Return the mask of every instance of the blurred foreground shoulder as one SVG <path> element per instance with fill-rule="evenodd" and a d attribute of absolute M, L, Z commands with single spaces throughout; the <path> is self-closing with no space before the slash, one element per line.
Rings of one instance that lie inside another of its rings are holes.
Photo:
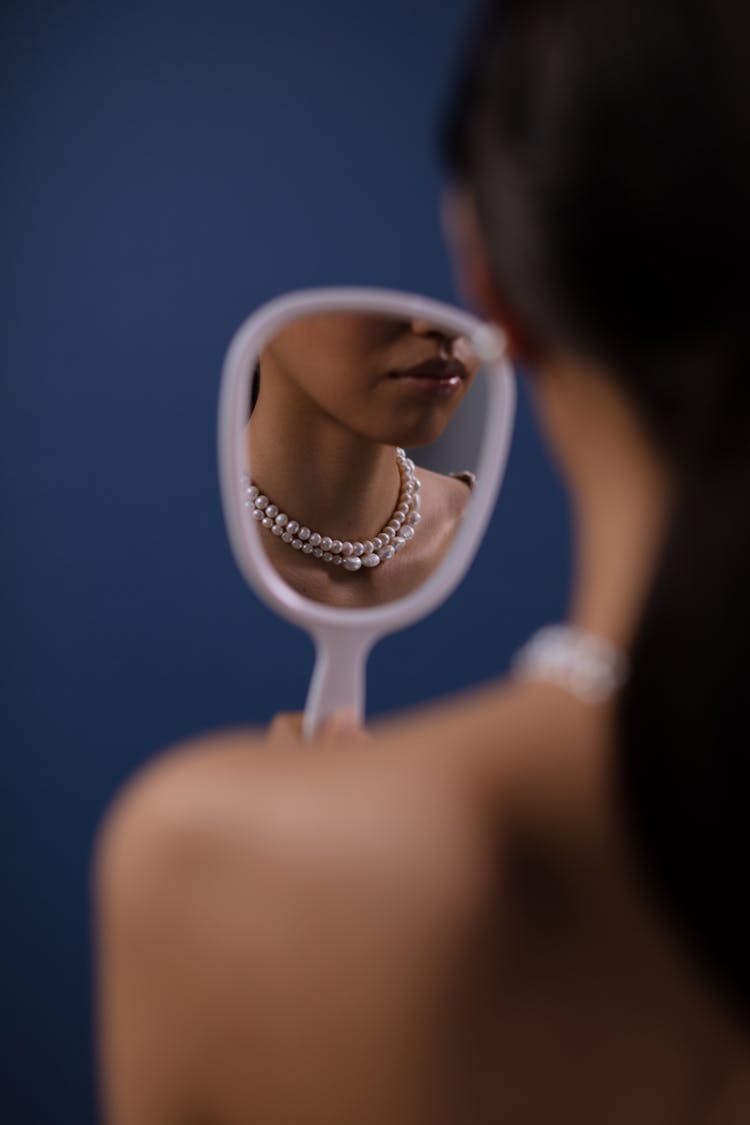
<path fill-rule="evenodd" d="M 140 775 L 113 807 L 100 836 L 96 866 L 104 1086 L 112 1125 L 184 1120 L 199 1112 L 214 1120 L 313 1121 L 417 1121 L 414 1074 L 430 1041 L 435 992 L 480 914 L 489 872 L 487 848 L 471 798 L 442 772 L 361 746 L 269 747 L 259 737 L 243 732 L 207 738 L 168 753 Z"/>

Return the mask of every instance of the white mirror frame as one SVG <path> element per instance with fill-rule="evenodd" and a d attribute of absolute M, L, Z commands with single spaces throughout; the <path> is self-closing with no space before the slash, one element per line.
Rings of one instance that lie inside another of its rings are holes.
<path fill-rule="evenodd" d="M 507 463 L 515 414 L 516 392 L 514 374 L 505 354 L 505 340 L 500 330 L 455 307 L 423 296 L 384 289 L 357 287 L 337 287 L 295 291 L 267 302 L 244 322 L 233 337 L 224 362 L 220 391 L 218 441 L 219 475 L 224 515 L 232 550 L 239 569 L 258 596 L 275 612 L 312 634 L 317 656 L 305 708 L 302 736 L 309 739 L 334 711 L 351 707 L 360 723 L 364 717 L 366 660 L 374 644 L 383 637 L 404 628 L 429 614 L 453 592 L 471 565 L 490 519 Z M 247 518 L 243 498 L 242 474 L 247 471 L 248 439 L 238 421 L 248 410 L 251 377 L 260 351 L 274 334 L 300 316 L 331 312 L 371 312 L 438 323 L 469 338 L 480 360 L 487 383 L 486 422 L 477 465 L 477 483 L 460 528 L 443 562 L 417 591 L 382 606 L 345 610 L 313 602 L 287 585 L 267 558 L 256 521 Z"/>

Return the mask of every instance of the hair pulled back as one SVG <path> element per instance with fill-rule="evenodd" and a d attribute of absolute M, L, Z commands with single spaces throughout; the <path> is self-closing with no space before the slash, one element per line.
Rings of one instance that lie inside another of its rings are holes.
<path fill-rule="evenodd" d="M 750 648 L 750 341 L 746 308 L 750 239 L 750 7 L 746 0 L 499 0 L 484 5 L 476 22 L 443 127 L 443 151 L 449 171 L 473 192 L 496 281 L 516 314 L 542 344 L 564 344 L 607 363 L 676 473 L 678 492 L 660 561 L 632 648 L 632 673 L 618 711 L 618 775 L 629 829 L 650 876 L 698 949 L 750 1015 L 750 929 L 745 921 L 750 808 L 747 674 Z"/>

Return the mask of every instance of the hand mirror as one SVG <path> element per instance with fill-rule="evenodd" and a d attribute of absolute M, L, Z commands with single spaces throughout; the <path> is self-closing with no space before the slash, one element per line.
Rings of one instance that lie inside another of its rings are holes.
<path fill-rule="evenodd" d="M 238 566 L 254 590 L 272 609 L 312 634 L 317 657 L 305 709 L 303 732 L 309 738 L 333 711 L 347 706 L 363 719 L 366 658 L 377 640 L 424 617 L 450 595 L 471 565 L 491 514 L 507 460 L 515 409 L 515 387 L 501 332 L 464 311 L 421 296 L 378 289 L 344 288 L 298 291 L 273 300 L 251 315 L 234 336 L 224 363 L 219 406 L 219 461 L 222 502 L 230 540 Z"/>

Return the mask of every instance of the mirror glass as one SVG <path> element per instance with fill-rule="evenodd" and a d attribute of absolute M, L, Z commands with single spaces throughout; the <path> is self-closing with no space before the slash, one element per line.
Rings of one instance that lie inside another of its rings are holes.
<path fill-rule="evenodd" d="M 309 599 L 342 609 L 378 606 L 414 592 L 441 564 L 470 505 L 485 413 L 485 388 L 479 362 L 467 338 L 434 322 L 366 312 L 329 312 L 302 316 L 284 326 L 264 345 L 248 378 L 248 394 L 241 420 L 247 456 L 242 485 L 246 519 L 255 521 L 266 555 L 287 584 Z"/>

